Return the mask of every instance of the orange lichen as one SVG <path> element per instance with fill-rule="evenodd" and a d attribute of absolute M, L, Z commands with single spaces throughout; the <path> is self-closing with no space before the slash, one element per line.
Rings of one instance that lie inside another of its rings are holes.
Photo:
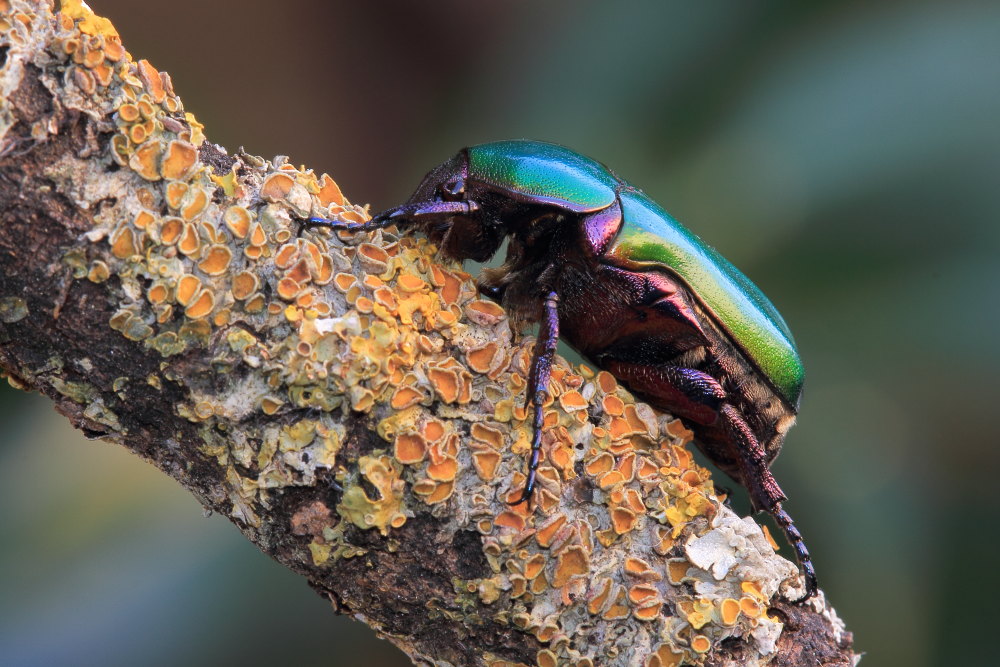
<path fill-rule="evenodd" d="M 490 342 L 482 347 L 471 350 L 466 354 L 466 359 L 470 368 L 479 373 L 486 374 L 492 369 L 494 361 L 499 351 L 499 346 L 494 342 Z"/>
<path fill-rule="evenodd" d="M 631 612 L 630 608 L 626 602 L 626 595 L 623 587 L 618 587 L 617 592 L 614 597 L 614 602 L 602 613 L 602 618 L 609 620 L 620 620 L 628 617 Z"/>
<path fill-rule="evenodd" d="M 663 601 L 654 601 L 647 604 L 640 606 L 633 610 L 633 615 L 637 620 L 644 621 L 651 621 L 656 620 L 659 616 L 663 606 Z"/>
<path fill-rule="evenodd" d="M 401 274 L 397 279 L 397 284 L 402 292 L 416 292 L 424 290 L 427 288 L 427 283 L 418 277 L 411 274 Z"/>
<path fill-rule="evenodd" d="M 630 510 L 621 507 L 612 509 L 611 514 L 612 525 L 616 534 L 620 535 L 628 532 L 635 528 L 638 520 L 638 516 Z"/>
<path fill-rule="evenodd" d="M 210 247 L 206 253 L 204 258 L 198 265 L 199 269 L 211 276 L 215 276 L 222 275 L 227 269 L 232 258 L 232 252 L 227 246 L 221 245 L 215 245 Z"/>
<path fill-rule="evenodd" d="M 298 247 L 294 244 L 285 244 L 279 248 L 274 257 L 275 266 L 281 269 L 286 269 L 292 265 L 292 264 L 298 256 Z"/>
<path fill-rule="evenodd" d="M 593 476 L 601 475 L 612 470 L 615 463 L 614 457 L 607 453 L 603 453 L 598 456 L 585 465 L 585 469 L 587 473 Z"/>
<path fill-rule="evenodd" d="M 384 271 L 389 259 L 388 253 L 381 247 L 368 243 L 362 243 L 357 247 L 357 251 L 360 258 L 367 260 L 369 264 L 374 263 L 381 266 L 375 266 L 376 270 L 381 269 L 380 272 Z"/>
<path fill-rule="evenodd" d="M 431 419 L 425 422 L 421 430 L 424 437 L 430 442 L 435 442 L 441 438 L 445 432 L 444 424 L 436 419 Z M 476 428 L 474 424 L 472 428 Z"/>
<path fill-rule="evenodd" d="M 525 578 L 531 580 L 538 576 L 542 571 L 546 562 L 544 555 L 540 554 L 536 554 L 525 563 L 522 571 Z"/>
<path fill-rule="evenodd" d="M 259 281 L 257 277 L 253 272 L 247 271 L 242 271 L 233 277 L 231 290 L 234 298 L 238 300 L 245 300 L 255 293 L 259 286 Z"/>
<path fill-rule="evenodd" d="M 541 649 L 536 655 L 536 662 L 539 667 L 556 667 L 560 664 L 555 654 L 551 651 L 547 649 Z"/>
<path fill-rule="evenodd" d="M 557 560 L 557 564 L 552 582 L 553 587 L 560 588 L 568 583 L 572 577 L 586 575 L 589 571 L 590 566 L 587 552 L 580 545 L 575 545 L 567 548 L 560 553 Z"/>
<path fill-rule="evenodd" d="M 271 201 L 279 201 L 285 199 L 291 190 L 295 183 L 294 179 L 286 173 L 276 172 L 268 176 L 261 187 L 260 193 L 262 198 Z"/>
<path fill-rule="evenodd" d="M 470 320 L 483 326 L 492 326 L 499 322 L 506 314 L 501 307 L 493 302 L 481 300 L 471 302 L 466 305 L 465 310 L 466 314 Z"/>
<path fill-rule="evenodd" d="M 176 297 L 177 301 L 182 305 L 186 306 L 192 302 L 195 296 L 202 287 L 200 279 L 193 275 L 188 274 L 181 277 L 177 284 Z"/>
<path fill-rule="evenodd" d="M 123 226 L 111 240 L 112 244 L 112 254 L 119 259 L 126 259 L 138 253 L 136 238 L 135 234 L 132 229 Z"/>
<path fill-rule="evenodd" d="M 564 411 L 569 412 L 574 412 L 580 410 L 584 410 L 588 407 L 588 403 L 578 391 L 573 390 L 564 393 L 559 396 L 559 402 Z"/>
<path fill-rule="evenodd" d="M 131 103 L 127 103 L 120 106 L 117 113 L 120 119 L 128 123 L 136 121 L 140 116 L 139 111 L 137 106 Z"/>
<path fill-rule="evenodd" d="M 659 597 L 657 589 L 651 585 L 639 584 L 641 585 L 636 585 L 629 589 L 628 596 L 629 600 L 634 604 L 639 605 Z"/>
<path fill-rule="evenodd" d="M 204 189 L 198 188 L 189 192 L 185 202 L 182 202 L 181 216 L 186 220 L 193 220 L 205 210 L 209 202 L 209 195 Z"/>
<path fill-rule="evenodd" d="M 215 297 L 211 290 L 204 288 L 191 305 L 185 309 L 185 315 L 192 319 L 197 319 L 205 317 L 211 313 L 215 305 Z"/>
<path fill-rule="evenodd" d="M 602 404 L 604 411 L 608 414 L 614 416 L 621 416 L 624 411 L 624 403 L 621 399 L 614 395 L 609 395 L 604 397 Z"/>
<path fill-rule="evenodd" d="M 446 482 L 454 480 L 459 468 L 457 461 L 451 457 L 446 457 L 439 462 L 432 463 L 427 466 L 427 473 L 430 478 L 436 481 Z"/>
<path fill-rule="evenodd" d="M 535 538 L 540 547 L 546 548 L 550 547 L 558 531 L 565 525 L 566 521 L 565 515 L 560 514 L 555 516 L 540 527 L 536 533 Z"/>
<path fill-rule="evenodd" d="M 339 206 L 343 206 L 345 202 L 342 192 L 336 182 L 327 174 L 323 174 L 320 179 L 317 196 L 322 206 L 328 206 L 332 204 Z"/>
<path fill-rule="evenodd" d="M 461 282 L 454 274 L 442 271 L 444 282 L 441 286 L 440 294 L 442 299 L 445 304 L 452 304 L 457 303 L 461 292 Z"/>
<path fill-rule="evenodd" d="M 425 398 L 425 394 L 419 390 L 409 386 L 401 386 L 396 389 L 392 396 L 390 403 L 391 407 L 397 410 L 401 410 L 410 407 L 419 403 Z"/>
<path fill-rule="evenodd" d="M 187 176 L 189 172 L 195 164 L 197 159 L 197 148 L 189 143 L 175 140 L 169 143 L 161 165 L 161 175 L 167 180 L 180 180 Z"/>
<path fill-rule="evenodd" d="M 483 423 L 478 422 L 472 424 L 470 433 L 473 438 L 487 444 L 497 451 L 503 449 L 505 438 L 503 432 L 498 429 Z"/>
<path fill-rule="evenodd" d="M 669 644 L 664 643 L 659 645 L 656 650 L 647 660 L 645 667 L 678 667 L 682 662 L 684 658 L 684 654 L 675 652 Z"/>
<path fill-rule="evenodd" d="M 143 210 L 138 213 L 133 221 L 134 226 L 140 229 L 145 229 L 155 220 L 154 216 L 149 211 Z"/>
<path fill-rule="evenodd" d="M 161 242 L 168 245 L 176 243 L 184 229 L 184 224 L 182 220 L 178 218 L 168 218 L 163 220 L 160 229 L 159 234 Z"/>
<path fill-rule="evenodd" d="M 600 371 L 597 375 L 597 383 L 600 390 L 606 394 L 610 394 L 617 390 L 617 383 L 614 377 L 609 373 L 605 371 Z"/>
<path fill-rule="evenodd" d="M 477 450 L 472 453 L 473 459 L 473 463 L 478 475 L 485 481 L 491 481 L 495 477 L 497 468 L 500 464 L 501 458 L 498 452 L 490 450 Z"/>
<path fill-rule="evenodd" d="M 598 486 L 602 489 L 607 489 L 620 484 L 624 481 L 624 477 L 619 471 L 615 470 L 601 475 L 598 480 Z"/>
<path fill-rule="evenodd" d="M 245 239 L 249 233 L 251 221 L 251 216 L 248 210 L 241 206 L 235 205 L 227 207 L 223 214 L 223 219 L 227 227 L 237 239 Z"/>
<path fill-rule="evenodd" d="M 633 557 L 626 558 L 624 567 L 626 574 L 643 579 L 650 580 L 657 580 L 661 579 L 661 575 L 653 569 L 651 565 L 646 561 L 642 559 Z"/>
<path fill-rule="evenodd" d="M 293 300 L 297 294 L 301 291 L 302 286 L 294 280 L 286 277 L 279 280 L 276 290 L 279 297 L 284 300 L 289 301 Z"/>
<path fill-rule="evenodd" d="M 525 519 L 521 512 L 509 510 L 505 510 L 496 516 L 494 520 L 494 524 L 499 527 L 513 528 L 517 531 L 523 530 L 525 523 Z"/>
<path fill-rule="evenodd" d="M 262 226 L 258 223 L 254 223 L 251 228 L 247 239 L 250 245 L 256 247 L 263 246 L 267 241 L 267 236 Z"/>
<path fill-rule="evenodd" d="M 619 417 L 613 417 L 608 430 L 612 440 L 619 440 L 628 436 L 632 435 L 635 431 L 626 419 Z"/>
<path fill-rule="evenodd" d="M 732 598 L 724 598 L 719 606 L 719 614 L 723 624 L 729 626 L 735 624 L 740 613 L 740 603 L 736 600 Z"/>
<path fill-rule="evenodd" d="M 741 590 L 745 593 L 762 602 L 767 602 L 767 597 L 762 592 L 759 585 L 753 581 L 743 581 L 741 584 Z"/>
<path fill-rule="evenodd" d="M 201 241 L 198 234 L 197 229 L 193 223 L 185 223 L 183 227 L 183 231 L 177 244 L 178 250 L 189 256 L 194 256 L 199 252 Z"/>
<path fill-rule="evenodd" d="M 165 302 L 169 297 L 170 293 L 168 288 L 163 283 L 159 283 L 151 286 L 147 292 L 147 298 L 154 304 L 159 304 Z"/>
<path fill-rule="evenodd" d="M 683 442 L 687 442 L 693 437 L 693 433 L 688 429 L 681 420 L 675 419 L 668 423 L 666 427 L 667 434 L 672 437 L 680 440 Z"/>
<path fill-rule="evenodd" d="M 460 380 L 458 372 L 452 369 L 430 368 L 427 374 L 429 380 L 436 393 L 441 399 L 447 403 L 453 403 L 458 400 L 461 388 Z"/>
<path fill-rule="evenodd" d="M 706 653 L 711 647 L 711 641 L 706 636 L 698 634 L 691 639 L 691 648 L 698 653 Z"/>
<path fill-rule="evenodd" d="M 128 162 L 130 167 L 144 179 L 150 181 L 157 181 L 161 179 L 161 175 L 159 169 L 160 156 L 162 152 L 162 145 L 157 141 L 145 143 L 132 154 Z"/>
<path fill-rule="evenodd" d="M 751 618 L 759 618 L 763 612 L 763 608 L 759 602 L 748 596 L 744 596 L 739 601 L 739 610 L 745 615 Z"/>
<path fill-rule="evenodd" d="M 397 460 L 404 464 L 415 464 L 420 462 L 425 458 L 427 449 L 427 444 L 421 436 L 416 434 L 401 434 L 396 437 L 394 444 L 394 455 Z"/>
<path fill-rule="evenodd" d="M 158 104 L 164 101 L 166 94 L 160 74 L 148 61 L 143 59 L 137 62 L 139 76 L 154 102 Z"/>
<path fill-rule="evenodd" d="M 611 579 L 606 578 L 601 581 L 595 593 L 588 602 L 588 612 L 593 615 L 599 614 L 603 609 L 605 604 L 609 598 L 613 585 Z"/>

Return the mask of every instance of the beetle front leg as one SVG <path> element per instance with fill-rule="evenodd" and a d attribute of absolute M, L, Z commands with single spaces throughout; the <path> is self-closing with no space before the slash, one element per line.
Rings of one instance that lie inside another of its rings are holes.
<path fill-rule="evenodd" d="M 741 445 L 737 457 L 742 477 L 755 509 L 766 511 L 772 515 L 781 527 L 788 541 L 795 551 L 805 582 L 805 591 L 802 596 L 789 602 L 796 604 L 804 602 L 815 595 L 818 589 L 818 583 L 811 557 L 800 532 L 781 504 L 786 498 L 769 469 L 765 452 L 750 427 L 736 408 L 729 404 L 725 404 L 720 411 L 720 415 L 728 422 Z"/>
<path fill-rule="evenodd" d="M 552 361 L 558 345 L 559 331 L 558 306 L 558 294 L 551 290 L 545 297 L 543 314 L 538 337 L 536 342 L 527 390 L 526 403 L 530 402 L 533 407 L 533 417 L 532 424 L 533 434 L 526 482 L 519 498 L 510 504 L 517 505 L 529 501 L 534 493 L 541 450 L 541 440 L 544 417 L 543 405 L 548 392 Z"/>

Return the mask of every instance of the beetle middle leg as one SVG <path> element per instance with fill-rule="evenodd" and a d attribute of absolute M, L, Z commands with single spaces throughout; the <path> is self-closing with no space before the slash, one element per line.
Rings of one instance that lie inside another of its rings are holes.
<path fill-rule="evenodd" d="M 559 333 L 558 304 L 558 294 L 554 291 L 549 291 L 545 298 L 542 318 L 533 356 L 527 389 L 527 402 L 531 403 L 533 410 L 532 428 L 533 434 L 526 482 L 518 499 L 510 504 L 516 505 L 530 501 L 535 488 L 541 451 L 541 440 L 544 417 L 543 405 L 548 392 L 552 361 L 558 345 Z"/>

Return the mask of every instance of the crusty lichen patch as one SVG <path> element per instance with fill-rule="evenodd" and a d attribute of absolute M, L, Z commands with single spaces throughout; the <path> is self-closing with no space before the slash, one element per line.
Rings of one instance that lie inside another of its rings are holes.
<path fill-rule="evenodd" d="M 74 278 L 108 286 L 121 305 L 107 325 L 160 354 L 161 370 L 141 379 L 155 387 L 175 382 L 187 398 L 173 409 L 199 427 L 201 453 L 224 469 L 231 516 L 250 527 L 290 487 L 338 488 L 330 502 L 305 505 L 288 526 L 314 565 L 322 568 L 365 552 L 345 542 L 344 523 L 389 537 L 417 514 L 431 514 L 453 531 L 477 531 L 490 572 L 484 578 L 455 581 L 455 607 L 474 603 L 476 614 L 531 635 L 545 647 L 535 658 L 538 665 L 673 665 L 702 663 L 723 641 L 735 637 L 757 648 L 760 664 L 767 663 L 783 626 L 767 609 L 782 582 L 796 578 L 795 566 L 776 556 L 755 522 L 734 516 L 716 498 L 708 472 L 693 462 L 688 446 L 691 434 L 682 423 L 635 401 L 609 374 L 557 362 L 550 383 L 535 504 L 512 506 L 522 487 L 531 434 L 524 403 L 532 340 L 515 341 L 502 308 L 480 297 L 461 266 L 439 260 L 427 239 L 384 231 L 354 237 L 299 229 L 298 219 L 313 215 L 357 222 L 367 219 L 367 210 L 348 203 L 329 175 L 243 154 L 230 156 L 205 141 L 201 124 L 184 109 L 166 74 L 126 53 L 113 27 L 77 0 L 63 0 L 59 14 L 48 3 L 0 0 L 0 42 L 9 48 L 7 68 L 39 67 L 49 85 L 67 87 L 64 103 L 99 120 L 111 135 L 98 164 L 69 156 L 49 174 L 58 191 L 86 208 L 102 200 L 82 245 L 64 258 Z M 345 413 L 365 414 L 385 447 L 361 453 L 346 446 Z M 88 406 L 90 417 L 116 431 L 120 421 L 82 387 L 65 387 L 65 395 Z M 8 321 L 29 315 L 16 297 L 0 294 L 0 318 Z M 194 350 L 211 363 L 181 373 L 174 362 Z M 11 128 L 5 90 L 0 102 L 0 139 Z M 38 53 L 24 45 L 45 31 L 50 50 Z M 39 141 L 55 130 L 41 119 L 31 130 Z M 484 653 L 483 665 L 510 664 Z"/>

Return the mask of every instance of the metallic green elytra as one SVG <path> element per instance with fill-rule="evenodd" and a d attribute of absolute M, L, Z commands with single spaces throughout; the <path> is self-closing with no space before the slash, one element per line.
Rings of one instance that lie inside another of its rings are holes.
<path fill-rule="evenodd" d="M 601 209 L 613 204 L 619 183 L 602 165 L 561 146 L 539 142 L 505 141 L 468 147 L 469 176 L 521 196 L 533 202 L 546 202 L 576 212 L 587 212 Z"/>
<path fill-rule="evenodd" d="M 562 339 L 641 398 L 683 420 L 694 433 L 697 446 L 720 469 L 747 488 L 754 509 L 772 513 L 795 550 L 804 575 L 803 601 L 818 592 L 815 572 L 803 538 L 782 506 L 785 496 L 769 469 L 797 415 L 804 371 L 790 331 L 773 305 L 745 275 L 651 200 L 601 164 L 561 146 L 536 141 L 504 141 L 465 148 L 430 172 L 406 203 L 376 215 L 363 224 L 314 219 L 309 223 L 359 233 L 393 225 L 427 232 L 445 257 L 486 262 L 507 242 L 507 254 L 502 266 L 484 269 L 478 277 L 479 291 L 504 305 L 515 328 L 528 321 L 540 324 L 525 391 L 533 432 L 526 479 L 516 504 L 531 500 L 543 449 L 546 398 L 558 341 Z"/>
<path fill-rule="evenodd" d="M 797 406 L 801 395 L 804 370 L 791 333 L 781 315 L 759 288 L 725 258 L 678 222 L 657 204 L 639 191 L 624 191 L 620 193 L 624 223 L 619 233 L 602 255 L 610 262 L 628 268 L 648 268 L 658 266 L 669 268 L 688 285 L 694 295 L 728 332 L 732 338 L 753 361 L 792 406 Z"/>

